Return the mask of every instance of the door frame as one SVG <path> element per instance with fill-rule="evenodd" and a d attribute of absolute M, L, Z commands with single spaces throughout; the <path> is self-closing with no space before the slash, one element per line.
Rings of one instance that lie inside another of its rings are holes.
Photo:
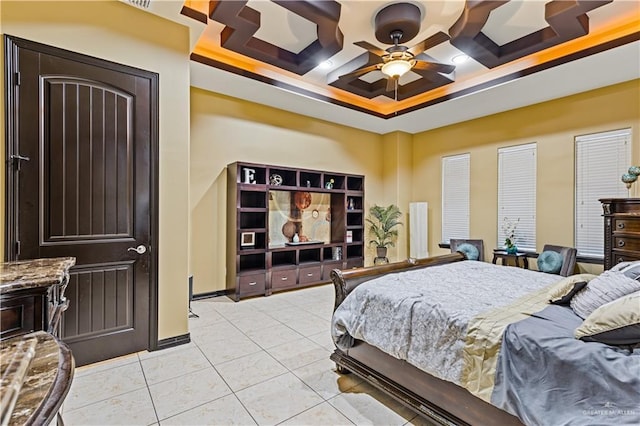
<path fill-rule="evenodd" d="M 148 345 L 150 351 L 158 349 L 159 344 L 158 333 L 158 282 L 159 214 L 158 208 L 159 190 L 159 74 L 149 71 L 39 43 L 9 35 L 4 35 L 4 53 L 5 125 L 5 261 L 16 260 L 17 254 L 16 245 L 18 234 L 18 182 L 14 175 L 15 163 L 12 156 L 19 154 L 18 147 L 19 100 L 16 88 L 20 85 L 19 76 L 18 49 L 26 49 L 82 63 L 148 79 L 150 83 L 150 157 L 150 180 L 149 231 L 150 235 L 149 274 L 149 328 Z"/>

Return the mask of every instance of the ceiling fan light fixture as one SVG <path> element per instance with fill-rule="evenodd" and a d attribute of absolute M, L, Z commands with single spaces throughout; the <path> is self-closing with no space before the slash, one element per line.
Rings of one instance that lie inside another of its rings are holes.
<path fill-rule="evenodd" d="M 402 59 L 396 59 L 385 63 L 381 68 L 381 72 L 389 77 L 400 77 L 410 71 L 413 65 L 410 61 Z"/>
<path fill-rule="evenodd" d="M 458 54 L 452 58 L 452 62 L 455 64 L 461 64 L 465 62 L 469 59 L 469 56 L 465 54 Z"/>

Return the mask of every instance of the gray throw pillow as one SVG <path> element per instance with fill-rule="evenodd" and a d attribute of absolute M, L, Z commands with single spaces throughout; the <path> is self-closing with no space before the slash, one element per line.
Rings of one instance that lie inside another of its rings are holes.
<path fill-rule="evenodd" d="M 575 313 L 583 319 L 587 317 L 599 307 L 628 294 L 640 291 L 640 281 L 635 280 L 618 271 L 606 271 L 601 274 L 589 282 L 586 287 L 573 296 L 570 302 L 570 306 Z"/>

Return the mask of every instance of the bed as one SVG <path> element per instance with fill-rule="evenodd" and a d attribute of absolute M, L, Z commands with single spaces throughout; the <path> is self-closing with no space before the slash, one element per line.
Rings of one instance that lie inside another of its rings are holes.
<path fill-rule="evenodd" d="M 439 424 L 598 424 L 640 424 L 640 348 L 618 347 L 597 343 L 586 346 L 584 342 L 573 337 L 574 330 L 582 321 L 569 306 L 548 305 L 548 292 L 563 276 L 466 260 L 461 252 L 436 257 L 346 271 L 334 270 L 331 275 L 337 293 L 331 331 L 337 347 L 331 357 L 340 372 L 356 374 L 381 390 Z M 607 370 L 592 380 L 580 381 L 589 372 L 584 369 Z M 557 390 L 578 379 L 579 385 L 571 387 L 570 397 L 563 399 L 565 393 Z M 541 375 L 537 369 L 523 368 L 542 361 L 547 374 Z M 571 371 L 573 353 L 580 368 Z"/>

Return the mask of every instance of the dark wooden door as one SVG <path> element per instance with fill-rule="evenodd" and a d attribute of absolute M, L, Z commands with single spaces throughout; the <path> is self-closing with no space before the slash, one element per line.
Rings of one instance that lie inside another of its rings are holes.
<path fill-rule="evenodd" d="M 62 319 L 61 337 L 71 347 L 77 366 L 149 348 L 157 343 L 155 298 L 157 282 L 157 225 L 155 208 L 157 149 L 157 74 L 140 70 L 14 38 L 6 38 L 7 68 L 10 83 L 8 109 L 10 117 L 8 158 L 13 158 L 8 177 L 9 237 L 14 241 L 7 247 L 9 257 L 15 259 L 67 256 L 76 256 L 76 265 L 71 271 L 66 294 L 70 304 Z"/>

